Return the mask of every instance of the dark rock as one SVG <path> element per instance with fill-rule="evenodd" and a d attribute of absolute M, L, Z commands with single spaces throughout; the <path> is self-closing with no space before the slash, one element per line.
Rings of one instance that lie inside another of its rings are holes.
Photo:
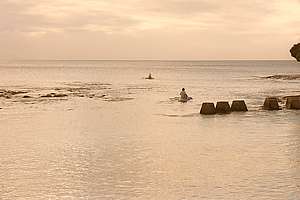
<path fill-rule="evenodd" d="M 228 102 L 222 101 L 218 102 L 217 101 L 216 108 L 216 113 L 221 114 L 227 114 L 231 112 L 230 106 Z"/>
<path fill-rule="evenodd" d="M 289 109 L 300 109 L 300 96 L 288 96 L 287 99 L 286 104 L 286 108 Z"/>
<path fill-rule="evenodd" d="M 270 79 L 274 79 L 289 80 L 295 80 L 300 79 L 300 74 L 283 74 L 279 75 L 274 75 L 263 77 L 261 78 Z"/>
<path fill-rule="evenodd" d="M 246 104 L 244 100 L 236 100 L 232 102 L 231 109 L 232 112 L 236 111 L 240 112 L 244 112 L 248 111 Z"/>
<path fill-rule="evenodd" d="M 40 96 L 42 97 L 47 97 L 45 98 L 56 97 L 65 97 L 69 95 L 65 94 L 61 94 L 52 93 L 44 95 Z"/>
<path fill-rule="evenodd" d="M 214 103 L 203 103 L 201 108 L 200 113 L 201 114 L 207 115 L 216 114 L 216 109 L 214 105 Z"/>
<path fill-rule="evenodd" d="M 297 61 L 300 62 L 300 43 L 296 44 L 290 49 L 291 56 L 295 58 L 296 58 Z"/>
<path fill-rule="evenodd" d="M 4 94 L 0 94 L 0 98 L 1 97 L 8 99 L 11 99 L 12 98 L 12 94 L 8 93 L 2 93 Z"/>
<path fill-rule="evenodd" d="M 53 97 L 65 97 L 69 95 L 66 94 L 54 94 Z"/>
<path fill-rule="evenodd" d="M 278 99 L 275 97 L 269 97 L 267 98 L 266 98 L 264 102 L 263 109 L 268 110 L 279 110 L 279 108 Z"/>
<path fill-rule="evenodd" d="M 31 98 L 31 96 L 25 95 L 24 94 L 23 98 Z"/>
<path fill-rule="evenodd" d="M 18 91 L 6 90 L 2 90 L 0 93 L 0 97 L 3 97 L 7 99 L 13 98 L 11 97 L 18 94 L 23 94 L 28 92 L 22 91 Z"/>
<path fill-rule="evenodd" d="M 51 94 L 47 94 L 45 95 L 40 96 L 42 97 L 53 97 L 53 95 Z"/>
<path fill-rule="evenodd" d="M 24 91 L 6 91 L 12 95 L 21 94 L 28 93 Z"/>

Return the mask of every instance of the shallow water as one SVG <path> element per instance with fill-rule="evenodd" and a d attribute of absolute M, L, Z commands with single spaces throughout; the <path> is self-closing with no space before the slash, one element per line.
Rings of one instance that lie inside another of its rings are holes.
<path fill-rule="evenodd" d="M 296 200 L 300 199 L 300 111 L 287 110 L 275 111 L 264 111 L 260 108 L 266 96 L 282 96 L 300 94 L 300 80 L 265 79 L 264 77 L 279 74 L 300 74 L 300 64 L 291 61 L 55 61 L 1 61 L 0 66 L 0 91 L 20 91 L 27 92 L 0 98 L 0 199 L 175 199 L 260 199 L 277 200 L 285 199 Z M 224 100 L 231 101 L 235 99 L 245 99 L 250 112 L 225 115 L 203 116 L 198 113 L 202 102 Z M 186 87 L 187 93 L 194 98 L 187 103 L 180 103 L 173 100 L 179 93 L 182 87 Z M 51 93 L 68 95 L 61 97 L 41 97 Z M 150 71 L 155 80 L 144 80 Z M 27 94 L 30 98 L 22 98 Z"/>

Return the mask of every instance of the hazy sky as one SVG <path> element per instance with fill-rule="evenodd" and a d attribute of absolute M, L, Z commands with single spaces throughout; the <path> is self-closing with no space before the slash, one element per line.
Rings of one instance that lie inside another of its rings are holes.
<path fill-rule="evenodd" d="M 290 59 L 289 50 L 292 44 L 300 41 L 300 0 L 165 0 L 0 0 L 0 59 Z"/>

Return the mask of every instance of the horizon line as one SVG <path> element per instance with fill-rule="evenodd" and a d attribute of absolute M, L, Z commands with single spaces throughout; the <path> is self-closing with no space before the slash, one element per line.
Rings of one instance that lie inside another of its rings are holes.
<path fill-rule="evenodd" d="M 185 61 L 294 61 L 294 59 L 0 59 L 0 61 L 138 61 L 136 62 L 143 61 Z"/>

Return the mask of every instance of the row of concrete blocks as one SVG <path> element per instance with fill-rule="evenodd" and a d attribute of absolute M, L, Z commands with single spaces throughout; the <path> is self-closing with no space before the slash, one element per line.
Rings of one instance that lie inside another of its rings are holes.
<path fill-rule="evenodd" d="M 234 101 L 233 101 L 231 107 L 228 102 L 224 101 L 217 102 L 216 107 L 215 107 L 214 103 L 203 103 L 200 112 L 200 114 L 208 115 L 211 114 L 228 114 L 232 112 L 244 112 L 248 111 L 247 107 L 244 100 L 236 100 Z M 263 109 L 268 110 L 280 110 L 280 105 L 279 107 L 278 99 L 275 97 L 267 97 L 264 102 Z M 290 96 L 286 97 L 286 108 L 289 109 L 300 109 L 300 96 Z"/>
<path fill-rule="evenodd" d="M 232 112 L 244 112 L 248 111 L 247 107 L 244 100 L 236 100 L 232 102 L 231 107 L 228 102 L 224 101 L 221 101 L 217 102 L 216 107 L 215 107 L 214 103 L 203 103 L 200 112 L 200 114 L 208 115 L 215 114 L 228 114 Z"/>
<path fill-rule="evenodd" d="M 267 97 L 264 102 L 263 109 L 268 110 L 280 110 L 280 108 L 278 103 L 278 99 L 275 97 Z M 286 98 L 286 102 L 285 107 L 288 109 L 300 109 L 300 96 L 289 96 L 287 97 Z"/>

